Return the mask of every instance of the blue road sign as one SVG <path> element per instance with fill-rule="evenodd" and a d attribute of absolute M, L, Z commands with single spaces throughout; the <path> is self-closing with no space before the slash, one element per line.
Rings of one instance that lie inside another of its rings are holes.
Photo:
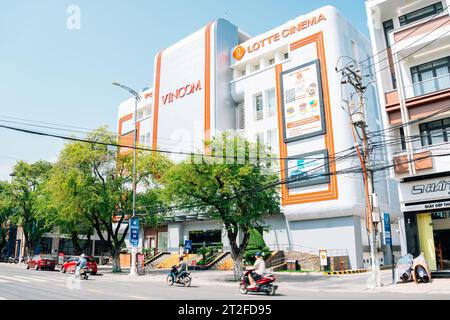
<path fill-rule="evenodd" d="M 384 213 L 384 243 L 386 244 L 390 244 L 392 243 L 391 236 L 391 232 L 390 217 L 389 213 Z"/>
<path fill-rule="evenodd" d="M 190 240 L 185 240 L 185 250 L 192 251 L 192 241 Z"/>
<path fill-rule="evenodd" d="M 134 248 L 139 246 L 139 219 L 137 218 L 131 218 L 130 221 L 130 242 Z"/>

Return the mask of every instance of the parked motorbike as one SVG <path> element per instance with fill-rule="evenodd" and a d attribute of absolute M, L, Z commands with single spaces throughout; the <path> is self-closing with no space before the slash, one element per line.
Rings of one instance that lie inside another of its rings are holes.
<path fill-rule="evenodd" d="M 11 263 L 17 264 L 19 263 L 19 259 L 18 257 L 14 257 L 12 256 L 8 258 L 8 263 L 9 263 L 13 264 Z"/>
<path fill-rule="evenodd" d="M 431 278 L 431 273 L 428 265 L 425 259 L 425 257 L 422 252 L 420 255 L 413 260 L 412 270 L 412 274 L 413 278 L 416 283 L 421 283 L 419 282 L 425 283 L 430 282 Z"/>
<path fill-rule="evenodd" d="M 410 253 L 399 259 L 396 266 L 395 276 L 395 280 L 396 284 L 399 280 L 402 280 L 402 282 L 407 282 L 411 280 L 412 278 L 412 273 L 413 257 Z"/>
<path fill-rule="evenodd" d="M 175 283 L 184 285 L 185 287 L 189 287 L 191 284 L 192 278 L 191 280 L 190 272 L 180 272 L 178 275 L 177 266 L 172 266 L 171 270 L 168 275 L 167 278 L 167 282 L 169 286 L 171 286 Z"/>
<path fill-rule="evenodd" d="M 427 263 L 422 252 L 418 257 L 414 258 L 411 254 L 407 254 L 407 255 L 399 259 L 396 266 L 395 279 L 396 284 L 400 279 L 403 283 L 414 280 L 417 283 L 421 282 L 425 283 L 431 281 L 431 273 Z"/>
<path fill-rule="evenodd" d="M 249 288 L 250 282 L 248 277 L 251 271 L 246 271 L 242 277 L 239 290 L 241 294 L 246 294 L 249 292 L 263 292 L 269 295 L 275 295 L 276 289 L 277 291 L 278 286 L 273 283 L 276 279 L 274 275 L 270 274 L 264 275 L 256 281 L 256 288 Z"/>

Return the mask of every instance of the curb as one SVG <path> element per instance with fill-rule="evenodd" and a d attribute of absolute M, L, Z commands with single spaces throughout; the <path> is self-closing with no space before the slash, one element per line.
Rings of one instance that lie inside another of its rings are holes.
<path fill-rule="evenodd" d="M 322 273 L 326 276 L 337 275 L 343 275 L 361 273 L 369 272 L 372 270 L 367 268 L 366 268 L 364 269 L 347 270 L 339 271 L 334 271 L 326 272 Z M 381 265 L 380 270 L 388 270 L 392 269 L 392 265 L 388 265 L 386 266 L 382 266 Z"/>

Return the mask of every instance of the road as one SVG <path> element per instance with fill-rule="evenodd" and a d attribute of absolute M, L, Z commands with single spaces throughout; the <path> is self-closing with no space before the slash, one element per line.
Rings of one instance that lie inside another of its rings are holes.
<path fill-rule="evenodd" d="M 86 281 L 74 282 L 72 274 L 63 274 L 57 271 L 43 271 L 27 270 L 16 265 L 0 263 L 0 300 L 29 300 L 33 299 L 46 300 L 170 300 L 239 300 L 246 299 L 250 300 L 293 299 L 297 300 L 324 299 L 328 300 L 345 299 L 353 300 L 368 299 L 450 299 L 450 291 L 440 291 L 426 290 L 422 293 L 417 291 L 426 286 L 420 287 L 414 284 L 416 291 L 411 291 L 406 286 L 401 293 L 375 291 L 367 289 L 366 285 L 368 274 L 359 274 L 331 277 L 326 277 L 322 275 L 297 275 L 281 274 L 277 275 L 279 288 L 275 297 L 270 297 L 263 294 L 255 294 L 241 295 L 238 291 L 238 284 L 231 282 L 231 274 L 219 271 L 193 272 L 192 286 L 188 288 L 178 286 L 168 287 L 164 281 L 165 277 L 165 271 L 156 271 L 150 275 L 130 278 L 127 274 L 115 274 L 107 272 L 97 276 L 92 276 Z M 390 283 L 390 272 L 383 272 L 383 283 Z M 442 287 L 449 283 L 436 283 Z"/>

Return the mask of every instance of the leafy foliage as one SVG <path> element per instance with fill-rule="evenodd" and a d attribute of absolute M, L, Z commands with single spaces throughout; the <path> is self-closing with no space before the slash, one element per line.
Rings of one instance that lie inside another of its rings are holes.
<path fill-rule="evenodd" d="M 207 144 L 215 158 L 207 158 L 199 161 L 194 156 L 188 161 L 175 165 L 162 176 L 165 189 L 166 199 L 188 211 L 200 213 L 223 222 L 231 247 L 231 254 L 234 261 L 234 270 L 235 278 L 239 278 L 242 272 L 242 256 L 247 247 L 251 230 L 264 226 L 264 216 L 279 213 L 279 197 L 277 180 L 278 176 L 272 172 L 272 163 L 263 159 L 255 159 L 255 154 L 268 158 L 270 154 L 265 147 L 259 144 L 255 145 L 239 137 L 231 137 L 225 134 L 221 137 L 215 138 Z M 238 244 L 238 232 L 243 233 Z"/>
<path fill-rule="evenodd" d="M 255 261 L 255 255 L 257 252 L 261 252 L 262 254 L 263 259 L 266 259 L 270 254 L 270 250 L 266 245 L 263 237 L 259 231 L 255 229 L 253 229 L 250 233 L 250 237 L 248 245 L 246 250 L 244 254 L 244 261 L 248 264 L 253 264 Z"/>

